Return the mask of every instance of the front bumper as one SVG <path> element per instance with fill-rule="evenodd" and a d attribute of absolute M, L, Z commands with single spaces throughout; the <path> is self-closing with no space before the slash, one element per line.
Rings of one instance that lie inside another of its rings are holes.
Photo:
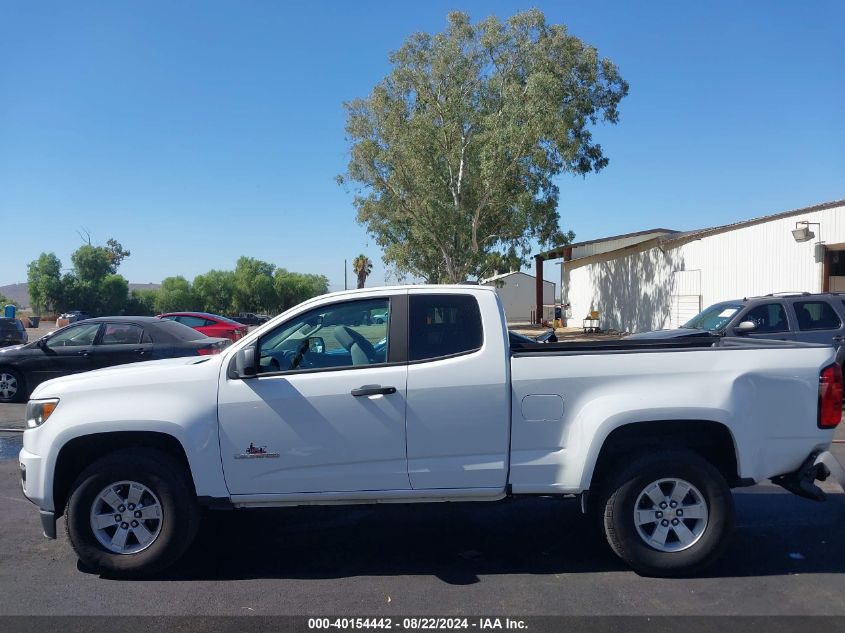
<path fill-rule="evenodd" d="M 55 540 L 57 538 L 56 529 L 56 519 L 55 514 L 51 511 L 39 510 L 43 534 L 46 538 Z"/>
<path fill-rule="evenodd" d="M 772 478 L 772 482 L 799 496 L 816 501 L 823 501 L 827 498 L 825 492 L 816 485 L 816 481 L 825 481 L 832 476 L 845 490 L 845 471 L 834 455 L 828 451 L 813 451 L 795 472 L 777 476 Z"/>
<path fill-rule="evenodd" d="M 46 465 L 45 460 L 40 456 L 27 451 L 25 444 L 18 457 L 21 474 L 21 485 L 24 496 L 42 509 L 53 511 L 52 495 L 47 493 L 45 484 L 47 480 Z"/>
<path fill-rule="evenodd" d="M 26 498 L 39 507 L 39 511 L 43 534 L 47 538 L 56 540 L 56 517 L 52 505 L 52 500 L 49 496 L 44 485 L 47 479 L 45 471 L 45 460 L 41 457 L 31 453 L 24 448 L 20 451 L 19 458 L 20 480 L 22 493 Z"/>

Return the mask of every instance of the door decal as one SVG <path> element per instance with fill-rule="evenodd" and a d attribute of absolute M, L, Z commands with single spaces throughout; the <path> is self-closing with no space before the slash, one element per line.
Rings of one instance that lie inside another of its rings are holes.
<path fill-rule="evenodd" d="M 266 446 L 256 446 L 251 442 L 245 453 L 237 454 L 233 457 L 236 459 L 248 459 L 271 458 L 280 458 L 280 453 L 267 452 Z"/>

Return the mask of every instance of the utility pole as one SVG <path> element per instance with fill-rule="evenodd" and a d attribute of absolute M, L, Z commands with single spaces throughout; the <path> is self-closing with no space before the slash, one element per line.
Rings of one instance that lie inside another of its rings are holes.
<path fill-rule="evenodd" d="M 345 258 L 344 263 L 344 290 L 348 290 L 347 275 L 347 268 L 348 268 L 347 264 L 347 260 Z"/>

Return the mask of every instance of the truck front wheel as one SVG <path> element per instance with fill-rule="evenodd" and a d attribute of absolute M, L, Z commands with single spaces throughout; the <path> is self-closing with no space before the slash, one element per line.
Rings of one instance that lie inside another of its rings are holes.
<path fill-rule="evenodd" d="M 136 577 L 158 572 L 176 561 L 189 546 L 198 528 L 199 510 L 193 488 L 184 469 L 166 454 L 158 450 L 140 447 L 116 452 L 93 463 L 83 471 L 74 484 L 65 509 L 66 527 L 69 540 L 84 565 L 98 572 L 115 577 Z"/>
<path fill-rule="evenodd" d="M 734 504 L 728 484 L 716 468 L 698 455 L 690 451 L 674 450 L 643 456 L 624 469 L 609 487 L 604 504 L 603 524 L 606 537 L 614 552 L 638 572 L 646 575 L 670 577 L 695 573 L 718 558 L 726 546 L 734 523 Z"/>

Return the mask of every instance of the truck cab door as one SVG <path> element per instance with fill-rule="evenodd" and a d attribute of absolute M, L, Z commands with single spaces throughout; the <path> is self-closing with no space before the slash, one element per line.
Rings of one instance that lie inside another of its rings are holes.
<path fill-rule="evenodd" d="M 93 345 L 101 326 L 99 322 L 82 322 L 64 328 L 39 342 L 39 347 L 41 354 L 30 360 L 27 368 L 33 376 L 33 385 L 57 377 L 91 370 L 95 368 L 93 361 Z"/>
<path fill-rule="evenodd" d="M 790 320 L 790 316 L 782 301 L 773 301 L 768 303 L 760 304 L 746 309 L 736 318 L 732 321 L 730 335 L 751 338 L 775 340 L 794 340 L 795 336 L 793 324 Z M 757 328 L 747 333 L 738 332 L 735 326 L 747 321 L 753 322 Z"/>
<path fill-rule="evenodd" d="M 506 484 L 509 461 L 510 415 L 509 354 L 503 314 L 493 292 L 441 293 L 420 289 L 409 289 L 407 417 L 409 475 L 413 489 L 489 489 L 500 492 Z"/>
<path fill-rule="evenodd" d="M 405 419 L 407 366 L 403 358 L 406 321 L 403 295 L 331 302 L 296 315 L 262 336 L 256 344 L 256 378 L 233 378 L 225 372 L 221 377 L 218 402 L 219 435 L 225 479 L 232 495 L 280 495 L 294 493 L 322 493 L 410 489 L 407 469 Z M 385 313 L 389 315 L 384 323 L 361 324 L 361 311 Z"/>

